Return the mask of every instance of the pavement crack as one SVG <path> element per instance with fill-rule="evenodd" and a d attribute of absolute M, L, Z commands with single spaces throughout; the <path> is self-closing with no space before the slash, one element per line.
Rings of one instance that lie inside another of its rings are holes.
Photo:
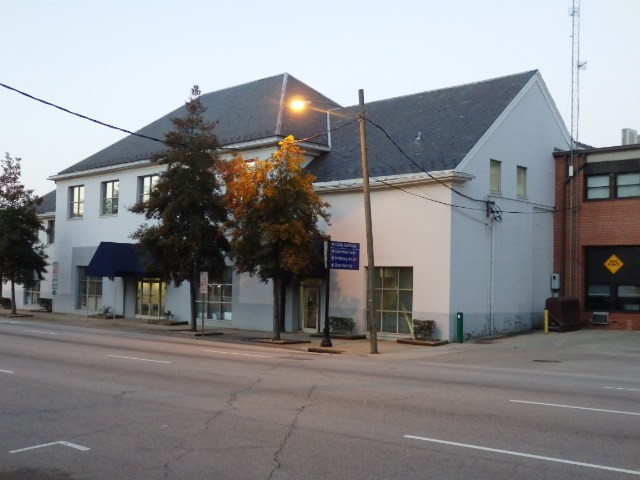
<path fill-rule="evenodd" d="M 125 390 L 117 394 L 112 396 L 113 399 L 117 401 L 121 401 L 123 400 L 125 395 L 133 393 L 135 393 L 135 391 L 133 390 Z"/>
<path fill-rule="evenodd" d="M 312 385 L 306 395 L 304 401 L 303 405 L 296 409 L 296 412 L 283 439 L 274 453 L 273 457 L 274 467 L 268 475 L 267 480 L 271 480 L 276 472 L 281 466 L 280 457 L 290 438 L 296 430 L 299 418 L 306 408 L 311 405 L 310 399 L 317 385 Z"/>
<path fill-rule="evenodd" d="M 249 385 L 248 386 L 231 392 L 223 407 L 217 411 L 205 422 L 204 427 L 201 433 L 207 431 L 210 427 L 216 420 L 220 416 L 228 411 L 235 409 L 235 404 L 237 401 L 240 394 L 249 392 L 255 387 L 261 383 L 262 377 L 258 378 Z"/>

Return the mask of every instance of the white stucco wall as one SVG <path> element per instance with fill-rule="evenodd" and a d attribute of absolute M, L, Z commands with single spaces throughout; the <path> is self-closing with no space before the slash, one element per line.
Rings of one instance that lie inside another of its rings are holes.
<path fill-rule="evenodd" d="M 134 168 L 95 172 L 73 178 L 57 179 L 56 210 L 56 224 L 57 230 L 54 255 L 59 264 L 59 282 L 58 293 L 54 298 L 54 310 L 59 312 L 78 313 L 96 313 L 93 311 L 76 310 L 77 266 L 87 266 L 101 241 L 128 243 L 134 243 L 130 236 L 144 221 L 143 215 L 130 213 L 127 209 L 136 203 L 138 191 L 138 177 L 157 173 L 162 170 L 156 165 L 138 165 Z M 116 314 L 134 315 L 134 308 L 130 305 L 132 292 L 135 300 L 135 283 L 118 278 L 113 281 L 106 278 L 103 281 L 103 304 L 112 307 Z M 102 182 L 119 180 L 119 209 L 117 215 L 109 216 L 101 215 L 100 208 Z M 183 284 L 177 292 L 170 286 L 167 293 L 166 305 L 179 319 L 189 319 L 188 287 Z M 69 187 L 85 185 L 84 214 L 82 218 L 69 218 Z M 127 310 L 123 310 L 122 294 L 126 282 Z"/>
<path fill-rule="evenodd" d="M 529 329 L 541 322 L 544 300 L 551 294 L 549 283 L 553 262 L 553 219 L 555 170 L 552 154 L 554 148 L 567 149 L 566 132 L 547 96 L 545 86 L 534 78 L 512 107 L 505 112 L 495 127 L 461 166 L 461 170 L 475 176 L 475 180 L 461 187 L 461 191 L 474 198 L 493 200 L 503 212 L 501 223 L 488 219 L 484 211 L 452 211 L 453 220 L 451 304 L 451 335 L 454 336 L 456 312 L 463 312 L 465 336 L 470 337 Z M 491 159 L 502 162 L 501 195 L 489 194 L 490 164 Z M 527 198 L 517 198 L 517 166 L 527 167 Z M 475 207 L 484 208 L 483 203 L 476 203 Z M 461 199 L 465 205 L 474 205 Z"/>

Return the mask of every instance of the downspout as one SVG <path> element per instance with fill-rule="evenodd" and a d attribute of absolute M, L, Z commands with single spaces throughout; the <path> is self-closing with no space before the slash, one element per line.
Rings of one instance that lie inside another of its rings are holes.
<path fill-rule="evenodd" d="M 494 224 L 493 217 L 490 217 L 489 221 L 490 235 L 490 271 L 489 294 L 489 309 L 488 307 L 489 315 L 489 336 L 493 336 L 494 326 L 493 312 L 494 298 L 494 265 L 495 261 L 494 248 Z"/>

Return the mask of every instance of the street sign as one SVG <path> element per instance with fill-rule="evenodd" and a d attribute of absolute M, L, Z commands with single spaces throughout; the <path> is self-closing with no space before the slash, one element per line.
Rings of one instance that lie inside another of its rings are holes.
<path fill-rule="evenodd" d="M 605 267 L 613 274 L 615 274 L 618 270 L 624 266 L 624 264 L 615 254 L 608 258 L 608 259 L 604 264 Z"/>
<path fill-rule="evenodd" d="M 200 272 L 200 293 L 203 294 L 207 294 L 208 290 L 208 272 L 204 271 L 205 272 Z"/>
<path fill-rule="evenodd" d="M 331 241 L 330 258 L 330 269 L 359 270 L 360 247 L 359 243 Z"/>

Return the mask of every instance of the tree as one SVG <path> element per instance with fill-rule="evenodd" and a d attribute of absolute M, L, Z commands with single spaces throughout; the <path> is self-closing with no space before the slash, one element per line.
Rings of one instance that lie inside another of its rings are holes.
<path fill-rule="evenodd" d="M 11 293 L 12 314 L 16 314 L 15 289 L 15 284 L 21 284 L 27 287 L 33 285 L 35 276 L 41 281 L 47 265 L 47 257 L 44 246 L 39 239 L 39 231 L 45 229 L 37 215 L 36 207 L 41 203 L 41 199 L 33 195 L 33 190 L 28 190 L 20 183 L 21 171 L 20 158 L 15 158 L 6 153 L 5 158 L 1 161 L 0 184 L 0 237 L 0 281 L 10 281 Z"/>
<path fill-rule="evenodd" d="M 321 200 L 313 190 L 314 177 L 303 169 L 303 151 L 297 146 L 293 137 L 289 136 L 280 145 L 280 149 L 268 160 L 248 163 L 240 157 L 229 163 L 226 174 L 227 200 L 231 213 L 229 224 L 231 236 L 231 252 L 236 270 L 256 276 L 264 283 L 273 282 L 273 340 L 280 340 L 280 315 L 284 285 L 289 279 L 307 274 L 312 270 L 318 259 L 316 240 L 322 235 L 317 225 L 320 218 L 328 222 L 330 216 L 326 209 L 329 205 Z"/>
<path fill-rule="evenodd" d="M 200 271 L 207 271 L 219 277 L 224 272 L 226 255 L 230 244 L 224 235 L 223 226 L 228 214 L 221 188 L 218 169 L 219 160 L 215 150 L 219 145 L 213 132 L 216 122 L 205 122 L 203 116 L 205 109 L 200 100 L 200 91 L 197 85 L 192 88 L 190 97 L 186 104 L 186 117 L 171 119 L 174 129 L 165 135 L 165 142 L 169 146 L 168 150 L 151 158 L 158 164 L 167 166 L 146 201 L 137 204 L 130 208 L 132 212 L 144 214 L 145 218 L 154 222 L 141 225 L 131 236 L 138 241 L 141 248 L 153 258 L 153 266 L 178 287 L 186 280 L 190 286 L 191 329 L 196 331 L 196 303 Z"/>

